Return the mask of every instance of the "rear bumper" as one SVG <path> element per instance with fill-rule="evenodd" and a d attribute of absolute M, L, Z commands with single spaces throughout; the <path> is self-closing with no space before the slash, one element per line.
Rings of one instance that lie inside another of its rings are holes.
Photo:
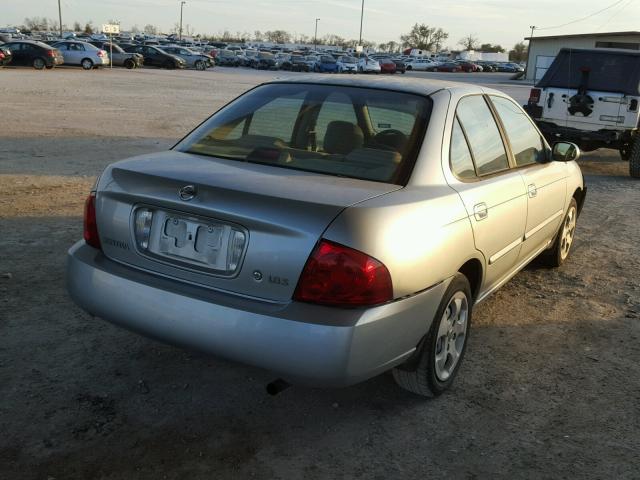
<path fill-rule="evenodd" d="M 196 349 L 235 361 L 267 369 L 294 383 L 321 386 L 344 386 L 359 382 L 388 370 L 408 358 L 430 326 L 441 298 L 449 282 L 445 281 L 412 297 L 369 309 L 337 309 L 295 302 L 274 305 L 196 287 L 136 270 L 109 260 L 100 252 L 80 241 L 69 250 L 67 261 L 67 288 L 73 300 L 89 313 L 136 332 L 170 343 Z"/>
<path fill-rule="evenodd" d="M 628 132 L 624 130 L 610 130 L 606 129 L 596 130 L 583 130 L 570 127 L 562 126 L 536 118 L 535 121 L 540 130 L 550 143 L 553 141 L 559 141 L 563 140 L 577 143 L 578 145 L 585 144 L 604 147 L 616 147 L 620 144 L 628 141 Z"/>

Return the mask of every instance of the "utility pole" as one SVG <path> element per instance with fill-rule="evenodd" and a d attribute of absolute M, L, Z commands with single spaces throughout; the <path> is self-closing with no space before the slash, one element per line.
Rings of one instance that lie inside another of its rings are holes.
<path fill-rule="evenodd" d="M 316 18 L 315 20 L 315 24 L 314 43 L 314 50 L 317 51 L 317 38 L 318 22 L 320 19 L 321 18 Z"/>
<path fill-rule="evenodd" d="M 359 41 L 359 45 L 362 45 L 362 38 L 363 26 L 364 6 L 364 1 L 366 0 L 362 0 L 361 9 L 361 15 L 360 28 Z"/>
<path fill-rule="evenodd" d="M 537 27 L 533 25 L 531 27 L 530 25 L 531 33 L 528 44 L 527 49 L 527 57 L 524 75 L 524 78 L 526 81 L 528 73 L 530 56 L 532 40 L 533 39 L 534 31 Z M 534 70 L 534 77 L 535 75 L 535 68 Z M 535 77 L 534 80 L 535 82 Z"/>
<path fill-rule="evenodd" d="M 58 0 L 59 19 L 60 38 L 62 38 L 63 32 L 62 20 L 61 7 L 61 0 Z"/>
<path fill-rule="evenodd" d="M 186 1 L 181 1 L 180 12 L 180 18 L 179 33 L 179 37 L 180 43 L 182 40 L 182 35 L 183 27 L 182 29 L 183 21 L 183 8 L 186 3 Z"/>

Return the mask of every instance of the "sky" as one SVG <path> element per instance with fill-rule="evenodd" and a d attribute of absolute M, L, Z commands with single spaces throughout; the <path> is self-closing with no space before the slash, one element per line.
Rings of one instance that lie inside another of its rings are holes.
<path fill-rule="evenodd" d="M 509 48 L 530 34 L 530 26 L 535 25 L 540 28 L 534 35 L 543 35 L 640 30 L 640 0 L 539 0 L 528 2 L 520 0 L 365 0 L 363 38 L 379 43 L 399 39 L 400 35 L 408 32 L 415 22 L 443 28 L 450 35 L 446 45 L 455 49 L 459 40 L 472 33 L 483 43 L 496 43 Z M 318 24 L 318 37 L 331 33 L 347 38 L 359 38 L 361 0 L 187 0 L 184 10 L 184 25 L 189 25 L 197 33 L 205 34 L 263 31 L 280 29 L 313 36 L 316 17 L 321 19 Z M 133 25 L 153 24 L 168 33 L 179 19 L 180 0 L 60 0 L 62 5 L 63 23 L 69 25 L 90 20 L 96 25 L 101 25 L 111 19 L 120 21 L 123 30 L 127 30 Z M 4 0 L 0 26 L 22 24 L 25 18 L 36 16 L 58 19 L 58 0 Z M 590 15 L 592 17 L 558 28 L 552 28 Z M 606 11 L 595 13 L 607 7 Z"/>

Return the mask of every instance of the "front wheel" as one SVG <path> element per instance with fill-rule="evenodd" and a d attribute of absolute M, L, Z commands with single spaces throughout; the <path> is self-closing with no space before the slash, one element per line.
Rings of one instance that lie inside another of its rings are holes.
<path fill-rule="evenodd" d="M 560 267 L 567 259 L 574 241 L 578 214 L 576 198 L 572 198 L 568 210 L 564 217 L 559 230 L 552 246 L 549 250 L 544 251 L 539 257 L 539 261 L 545 266 L 552 267 Z"/>
<path fill-rule="evenodd" d="M 429 331 L 418 346 L 416 352 L 417 357 L 412 358 L 405 364 L 393 369 L 393 377 L 399 386 L 416 394 L 427 397 L 432 397 L 440 395 L 451 386 L 462 362 L 466 349 L 472 315 L 473 299 L 468 279 L 463 275 L 459 273 L 454 276 L 441 301 Z"/>

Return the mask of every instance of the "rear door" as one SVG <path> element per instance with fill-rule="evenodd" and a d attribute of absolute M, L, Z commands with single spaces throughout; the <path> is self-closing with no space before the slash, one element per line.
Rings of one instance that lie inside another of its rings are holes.
<path fill-rule="evenodd" d="M 497 96 L 489 96 L 501 122 L 513 155 L 514 165 L 522 177 L 527 191 L 527 214 L 523 245 L 520 254 L 520 260 L 524 261 L 546 246 L 553 237 L 559 227 L 564 211 L 567 192 L 566 163 L 549 161 L 549 153 L 542 137 L 527 115 L 519 106 L 509 99 Z"/>
<path fill-rule="evenodd" d="M 452 133 L 450 154 L 451 170 L 459 181 L 451 185 L 458 192 L 464 204 L 473 228 L 476 248 L 483 253 L 487 265 L 485 283 L 488 289 L 496 285 L 514 268 L 518 261 L 526 224 L 527 204 L 525 186 L 521 175 L 510 167 L 506 148 L 491 110 L 484 97 L 479 94 L 462 98 L 458 105 Z"/>

